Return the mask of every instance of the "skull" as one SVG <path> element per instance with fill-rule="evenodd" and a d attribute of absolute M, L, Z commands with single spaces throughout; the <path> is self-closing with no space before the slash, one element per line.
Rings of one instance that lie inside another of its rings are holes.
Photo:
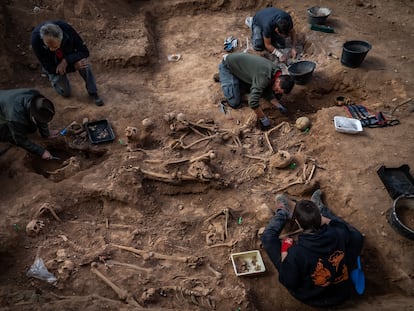
<path fill-rule="evenodd" d="M 66 280 L 71 274 L 75 267 L 74 263 L 70 260 L 65 260 L 62 265 L 58 270 L 59 276 L 61 279 Z"/>
<path fill-rule="evenodd" d="M 26 232 L 29 236 L 34 237 L 38 235 L 45 225 L 42 221 L 34 219 L 27 224 L 26 228 Z"/>
<path fill-rule="evenodd" d="M 269 166 L 272 168 L 284 168 L 288 166 L 291 163 L 292 159 L 292 155 L 288 152 L 283 150 L 279 150 L 278 152 L 270 157 Z"/>
<path fill-rule="evenodd" d="M 126 126 L 125 133 L 126 137 L 130 138 L 131 137 L 135 136 L 139 130 L 135 127 L 128 126 L 127 128 Z"/>
<path fill-rule="evenodd" d="M 144 291 L 141 296 L 141 301 L 144 303 L 155 302 L 157 297 L 156 293 L 157 293 L 156 289 L 154 288 L 150 288 L 145 290 Z"/>

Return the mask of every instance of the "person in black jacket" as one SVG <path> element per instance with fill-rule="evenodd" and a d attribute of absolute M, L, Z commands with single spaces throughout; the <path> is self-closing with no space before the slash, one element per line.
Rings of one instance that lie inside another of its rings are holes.
<path fill-rule="evenodd" d="M 97 106 L 103 106 L 103 100 L 98 96 L 96 82 L 91 69 L 91 65 L 88 59 L 89 55 L 89 51 L 86 45 L 80 36 L 72 26 L 62 21 L 48 21 L 35 27 L 31 35 L 31 45 L 35 54 L 42 66 L 43 70 L 47 72 L 49 79 L 56 92 L 64 97 L 69 97 L 71 92 L 70 84 L 66 74 L 72 72 L 78 71 L 85 82 L 87 91 L 89 95 L 94 101 Z"/>
<path fill-rule="evenodd" d="M 257 12 L 253 18 L 251 27 L 252 33 L 252 40 L 253 48 L 257 51 L 261 51 L 266 50 L 270 53 L 277 56 L 281 62 L 285 62 L 287 57 L 281 50 L 282 49 L 286 48 L 286 39 L 288 36 L 291 40 L 292 48 L 291 52 L 294 59 L 297 57 L 296 44 L 296 33 L 291 16 L 286 12 L 273 7 L 267 7 Z"/>
<path fill-rule="evenodd" d="M 55 109 L 53 103 L 42 95 L 37 90 L 31 89 L 13 89 L 9 90 L 0 90 L 0 141 L 4 142 L 8 142 L 26 149 L 28 152 L 39 155 L 43 159 L 49 160 L 52 156 L 49 151 L 28 139 L 27 135 L 38 131 L 43 138 L 47 138 L 56 135 L 58 131 L 49 131 L 48 124 L 53 118 L 55 113 Z"/>
<path fill-rule="evenodd" d="M 306 304 L 316 307 L 327 307 L 340 304 L 348 298 L 352 291 L 351 271 L 357 267 L 357 258 L 362 250 L 363 238 L 359 231 L 341 219 L 332 214 L 322 201 L 322 191 L 317 189 L 310 200 L 302 200 L 297 202 L 292 213 L 293 202 L 283 195 L 276 195 L 277 211 L 266 228 L 261 238 L 264 247 L 273 264 L 279 272 L 279 280 L 295 298 Z M 298 237 L 297 242 L 290 238 L 280 241 L 279 236 L 286 222 L 291 216 L 303 231 Z"/>

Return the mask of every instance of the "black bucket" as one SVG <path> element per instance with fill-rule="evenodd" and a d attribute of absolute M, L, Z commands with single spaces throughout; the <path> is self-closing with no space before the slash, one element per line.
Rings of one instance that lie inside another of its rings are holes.
<path fill-rule="evenodd" d="M 293 76 L 295 80 L 295 83 L 298 84 L 302 85 L 307 83 L 311 78 L 314 70 L 317 64 L 311 61 L 299 61 L 295 63 L 294 63 L 288 67 L 288 71 L 289 75 Z"/>
<path fill-rule="evenodd" d="M 394 200 L 392 208 L 389 212 L 387 219 L 388 222 L 395 231 L 401 235 L 409 239 L 414 240 L 414 222 L 413 224 L 414 216 L 414 194 L 406 194 L 400 196 Z"/>
<path fill-rule="evenodd" d="M 352 40 L 354 41 L 348 41 L 343 44 L 343 49 L 341 59 L 342 64 L 348 67 L 354 68 L 359 67 L 365 58 L 365 57 L 371 48 L 371 44 L 365 41 Z"/>

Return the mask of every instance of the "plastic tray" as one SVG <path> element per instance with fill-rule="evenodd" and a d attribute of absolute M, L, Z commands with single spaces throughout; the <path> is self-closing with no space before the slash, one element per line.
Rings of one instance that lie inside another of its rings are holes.
<path fill-rule="evenodd" d="M 385 186 L 392 199 L 395 199 L 401 195 L 408 194 L 414 194 L 414 180 L 410 173 L 410 167 L 405 164 L 397 168 L 389 168 L 382 166 L 378 169 L 377 173 Z"/>
<path fill-rule="evenodd" d="M 363 131 L 362 125 L 360 120 L 352 118 L 350 118 L 339 116 L 335 116 L 334 119 L 334 123 L 336 131 L 344 133 L 352 134 L 356 134 Z"/>
<path fill-rule="evenodd" d="M 260 253 L 258 250 L 249 251 L 231 254 L 231 258 L 233 265 L 236 276 L 251 275 L 262 273 L 265 272 L 265 266 Z"/>
<path fill-rule="evenodd" d="M 115 138 L 114 132 L 109 123 L 108 120 L 104 119 L 104 120 L 95 121 L 86 123 L 85 127 L 88 134 L 89 139 L 91 143 L 96 144 L 108 142 L 113 141 Z"/>

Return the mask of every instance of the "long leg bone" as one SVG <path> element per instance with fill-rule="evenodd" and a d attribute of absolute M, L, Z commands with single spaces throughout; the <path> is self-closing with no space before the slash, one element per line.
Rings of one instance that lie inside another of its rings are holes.
<path fill-rule="evenodd" d="M 218 130 L 218 127 L 215 125 L 211 126 L 199 123 L 196 123 L 189 121 L 186 122 L 194 127 L 203 128 L 201 129 L 206 129 L 213 132 Z"/>
<path fill-rule="evenodd" d="M 154 252 L 151 252 L 143 250 L 139 250 L 131 247 L 114 244 L 111 244 L 111 245 L 120 249 L 124 250 L 140 255 L 145 260 L 147 260 L 151 258 L 157 259 L 168 260 L 176 261 L 186 263 L 191 267 L 195 267 L 200 265 L 204 262 L 203 261 L 201 257 L 193 256 L 186 257 L 174 256 L 166 255 Z"/>
<path fill-rule="evenodd" d="M 184 174 L 177 175 L 165 174 L 146 170 L 139 168 L 140 171 L 149 178 L 152 179 L 159 181 L 171 183 L 178 183 L 182 181 L 210 181 L 209 179 L 201 178 L 196 178 L 192 176 L 188 175 L 182 175 Z"/>
<path fill-rule="evenodd" d="M 96 262 L 92 262 L 94 263 L 91 263 L 91 272 L 98 276 L 102 281 L 114 290 L 120 300 L 124 301 L 128 304 L 135 307 L 138 310 L 142 310 L 142 306 L 138 304 L 138 303 L 134 298 L 131 293 L 119 287 L 110 280 L 97 269 L 98 264 Z"/>
<path fill-rule="evenodd" d="M 133 264 L 129 264 L 120 262 L 113 260 L 107 260 L 105 263 L 110 266 L 111 265 L 116 265 L 125 267 L 133 269 L 140 271 L 143 271 L 147 273 L 147 274 L 151 274 L 153 270 L 148 268 L 144 268 Z"/>
<path fill-rule="evenodd" d="M 314 164 L 308 177 L 305 182 L 306 184 L 309 183 L 313 176 L 316 169 L 316 165 Z"/>
<path fill-rule="evenodd" d="M 123 301 L 126 301 L 128 295 L 128 291 L 125 290 L 119 287 L 111 281 L 97 269 L 98 264 L 96 262 L 92 262 L 94 263 L 91 263 L 91 272 L 98 276 L 103 282 L 113 289 L 118 296 L 119 299 Z"/>
<path fill-rule="evenodd" d="M 210 136 L 204 137 L 193 142 L 188 145 L 184 145 L 184 144 L 180 139 L 179 143 L 181 148 L 184 149 L 189 149 L 195 145 L 201 142 L 208 140 L 210 140 L 220 135 L 217 133 Z"/>
<path fill-rule="evenodd" d="M 209 248 L 224 247 L 229 247 L 231 248 L 235 246 L 238 242 L 237 240 L 233 241 L 230 241 L 226 243 L 222 243 L 211 245 L 210 244 Z"/>
<path fill-rule="evenodd" d="M 186 162 L 188 162 L 192 163 L 198 161 L 214 159 L 216 155 L 214 151 L 210 150 L 208 152 L 195 157 L 189 158 L 185 158 L 174 160 L 165 161 L 161 160 L 144 160 L 145 163 L 160 163 L 165 166 L 169 165 L 178 164 Z"/>
<path fill-rule="evenodd" d="M 225 208 L 227 209 L 224 209 L 225 217 L 225 238 L 228 238 L 228 225 L 229 213 L 229 209 Z"/>

